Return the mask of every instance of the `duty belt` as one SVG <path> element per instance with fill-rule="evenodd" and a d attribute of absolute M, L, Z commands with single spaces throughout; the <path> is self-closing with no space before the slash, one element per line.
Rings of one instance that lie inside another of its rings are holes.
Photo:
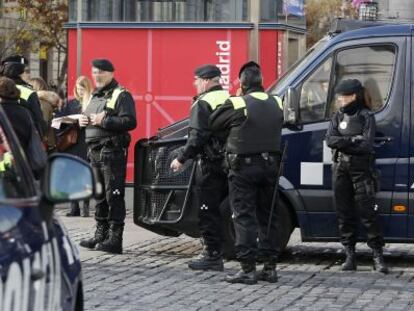
<path fill-rule="evenodd" d="M 256 162 L 261 162 L 265 161 L 271 163 L 275 162 L 280 156 L 280 153 L 276 152 L 268 153 L 270 152 L 263 152 L 265 153 L 255 154 L 227 154 L 228 159 L 231 161 L 235 161 L 236 159 L 240 161 L 240 163 L 250 164 Z"/>

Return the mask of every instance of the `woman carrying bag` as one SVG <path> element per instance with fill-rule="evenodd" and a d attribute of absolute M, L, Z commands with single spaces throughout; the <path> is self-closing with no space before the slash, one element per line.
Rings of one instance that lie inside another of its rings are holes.
<path fill-rule="evenodd" d="M 80 128 L 77 121 L 71 124 L 67 124 L 63 123 L 57 135 L 57 151 L 68 153 L 79 157 L 87 161 L 87 146 L 85 142 L 85 128 Z M 92 96 L 93 88 L 92 82 L 85 76 L 80 76 L 77 80 L 73 91 L 74 95 L 74 99 L 68 102 L 56 116 L 59 117 L 81 114 L 86 108 Z M 65 216 L 80 216 L 80 211 L 79 202 L 71 202 L 71 211 Z M 83 217 L 89 217 L 89 200 L 85 200 L 83 207 Z"/>

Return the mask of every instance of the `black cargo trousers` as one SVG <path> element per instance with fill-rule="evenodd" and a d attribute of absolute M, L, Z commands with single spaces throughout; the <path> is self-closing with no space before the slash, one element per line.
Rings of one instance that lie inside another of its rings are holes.
<path fill-rule="evenodd" d="M 95 219 L 98 221 L 103 221 L 107 220 L 109 224 L 124 225 L 124 222 L 126 213 L 124 195 L 125 197 L 125 184 L 127 157 L 127 148 L 111 146 L 105 146 L 95 149 L 89 149 L 88 156 L 92 166 L 104 179 L 104 191 L 105 195 L 103 198 L 96 201 L 96 206 Z"/>
<path fill-rule="evenodd" d="M 280 161 L 280 155 L 272 156 L 266 159 L 261 155 L 255 155 L 247 157 L 238 156 L 234 159 L 228 159 L 230 169 L 229 174 L 229 194 L 232 211 L 234 215 L 234 223 L 236 239 L 235 244 L 237 258 L 241 263 L 254 264 L 258 257 L 262 261 L 272 264 L 276 264 L 279 251 L 277 240 L 277 207 L 275 206 L 271 219 L 269 235 L 267 233 L 272 200 L 274 189 L 276 183 Z M 235 155 L 228 155 L 230 157 Z"/>
<path fill-rule="evenodd" d="M 339 155 L 338 159 L 333 165 L 333 183 L 334 197 L 337 214 L 339 229 L 341 243 L 345 246 L 355 246 L 357 239 L 357 228 L 360 220 L 363 226 L 366 230 L 368 240 L 367 243 L 370 248 L 374 249 L 383 248 L 384 242 L 381 227 L 378 220 L 377 211 L 377 206 L 375 203 L 375 195 L 376 189 L 373 173 L 373 166 L 374 160 L 372 155 Z"/>
<path fill-rule="evenodd" d="M 213 161 L 206 158 L 202 158 L 197 161 L 195 184 L 196 195 L 198 199 L 198 220 L 199 228 L 204 244 L 208 251 L 222 253 L 223 239 L 223 221 L 220 209 L 221 204 L 228 194 L 227 176 L 223 169 L 223 159 L 219 159 Z"/>

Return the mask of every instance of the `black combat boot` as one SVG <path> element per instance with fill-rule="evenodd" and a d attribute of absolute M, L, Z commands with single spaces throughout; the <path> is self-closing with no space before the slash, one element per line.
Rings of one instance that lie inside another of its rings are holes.
<path fill-rule="evenodd" d="M 122 240 L 124 225 L 112 224 L 111 224 L 108 237 L 105 241 L 98 243 L 96 247 L 96 250 L 107 252 L 109 253 L 122 254 Z"/>
<path fill-rule="evenodd" d="M 388 274 L 389 270 L 387 266 L 384 261 L 382 248 L 377 248 L 379 249 L 373 249 L 373 261 L 374 267 L 373 265 L 374 270 L 375 270 L 381 273 Z"/>
<path fill-rule="evenodd" d="M 235 274 L 233 275 L 227 275 L 225 279 L 226 282 L 231 283 L 240 283 L 250 285 L 255 284 L 257 283 L 256 268 L 255 264 L 247 263 L 241 263 L 241 270 Z"/>
<path fill-rule="evenodd" d="M 222 252 L 215 250 L 210 250 L 205 246 L 202 251 L 200 255 L 195 258 L 188 263 L 188 267 L 193 270 L 203 270 L 222 271 L 224 270 L 223 257 L 223 256 Z"/>
<path fill-rule="evenodd" d="M 344 271 L 355 271 L 357 268 L 356 260 L 355 247 L 354 245 L 346 245 L 345 248 L 345 253 L 346 257 L 345 261 L 342 265 L 341 270 Z"/>
<path fill-rule="evenodd" d="M 258 275 L 258 280 L 266 281 L 270 283 L 275 283 L 279 280 L 278 279 L 276 268 L 276 263 L 266 262 L 265 260 L 263 269 Z"/>
<path fill-rule="evenodd" d="M 108 236 L 109 225 L 107 221 L 97 221 L 96 230 L 93 238 L 81 240 L 80 245 L 81 246 L 87 248 L 94 249 L 97 244 L 104 241 Z"/>
<path fill-rule="evenodd" d="M 80 216 L 80 211 L 79 202 L 75 201 L 76 202 L 71 202 L 71 208 L 70 213 L 69 211 L 66 215 L 67 217 Z"/>
<path fill-rule="evenodd" d="M 90 215 L 90 202 L 89 200 L 85 200 L 83 204 L 83 212 L 82 216 L 85 217 L 89 217 Z"/>

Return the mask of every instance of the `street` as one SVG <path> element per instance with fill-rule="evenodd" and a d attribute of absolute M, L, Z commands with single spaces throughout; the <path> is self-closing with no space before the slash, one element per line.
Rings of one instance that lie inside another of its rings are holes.
<path fill-rule="evenodd" d="M 414 245 L 404 244 L 387 244 L 385 251 L 386 259 L 391 268 L 391 273 L 385 276 L 372 271 L 372 267 L 369 248 L 362 244 L 358 244 L 358 272 L 341 272 L 340 267 L 343 257 L 342 249 L 339 243 L 301 243 L 298 230 L 295 231 L 289 243 L 287 254 L 283 256 L 278 266 L 279 280 L 276 284 L 260 282 L 256 285 L 227 284 L 223 279 L 227 272 L 237 272 L 238 264 L 234 261 L 225 262 L 225 272 L 197 272 L 187 269 L 187 261 L 200 251 L 199 240 L 184 236 L 170 238 L 157 235 L 134 225 L 132 221 L 132 211 L 129 205 L 124 240 L 124 255 L 112 255 L 80 248 L 83 271 L 85 310 L 253 310 L 414 310 Z M 66 217 L 67 208 L 58 207 L 56 213 L 60 215 L 73 240 L 77 245 L 81 239 L 92 234 L 94 230 L 94 221 L 92 217 Z"/>

